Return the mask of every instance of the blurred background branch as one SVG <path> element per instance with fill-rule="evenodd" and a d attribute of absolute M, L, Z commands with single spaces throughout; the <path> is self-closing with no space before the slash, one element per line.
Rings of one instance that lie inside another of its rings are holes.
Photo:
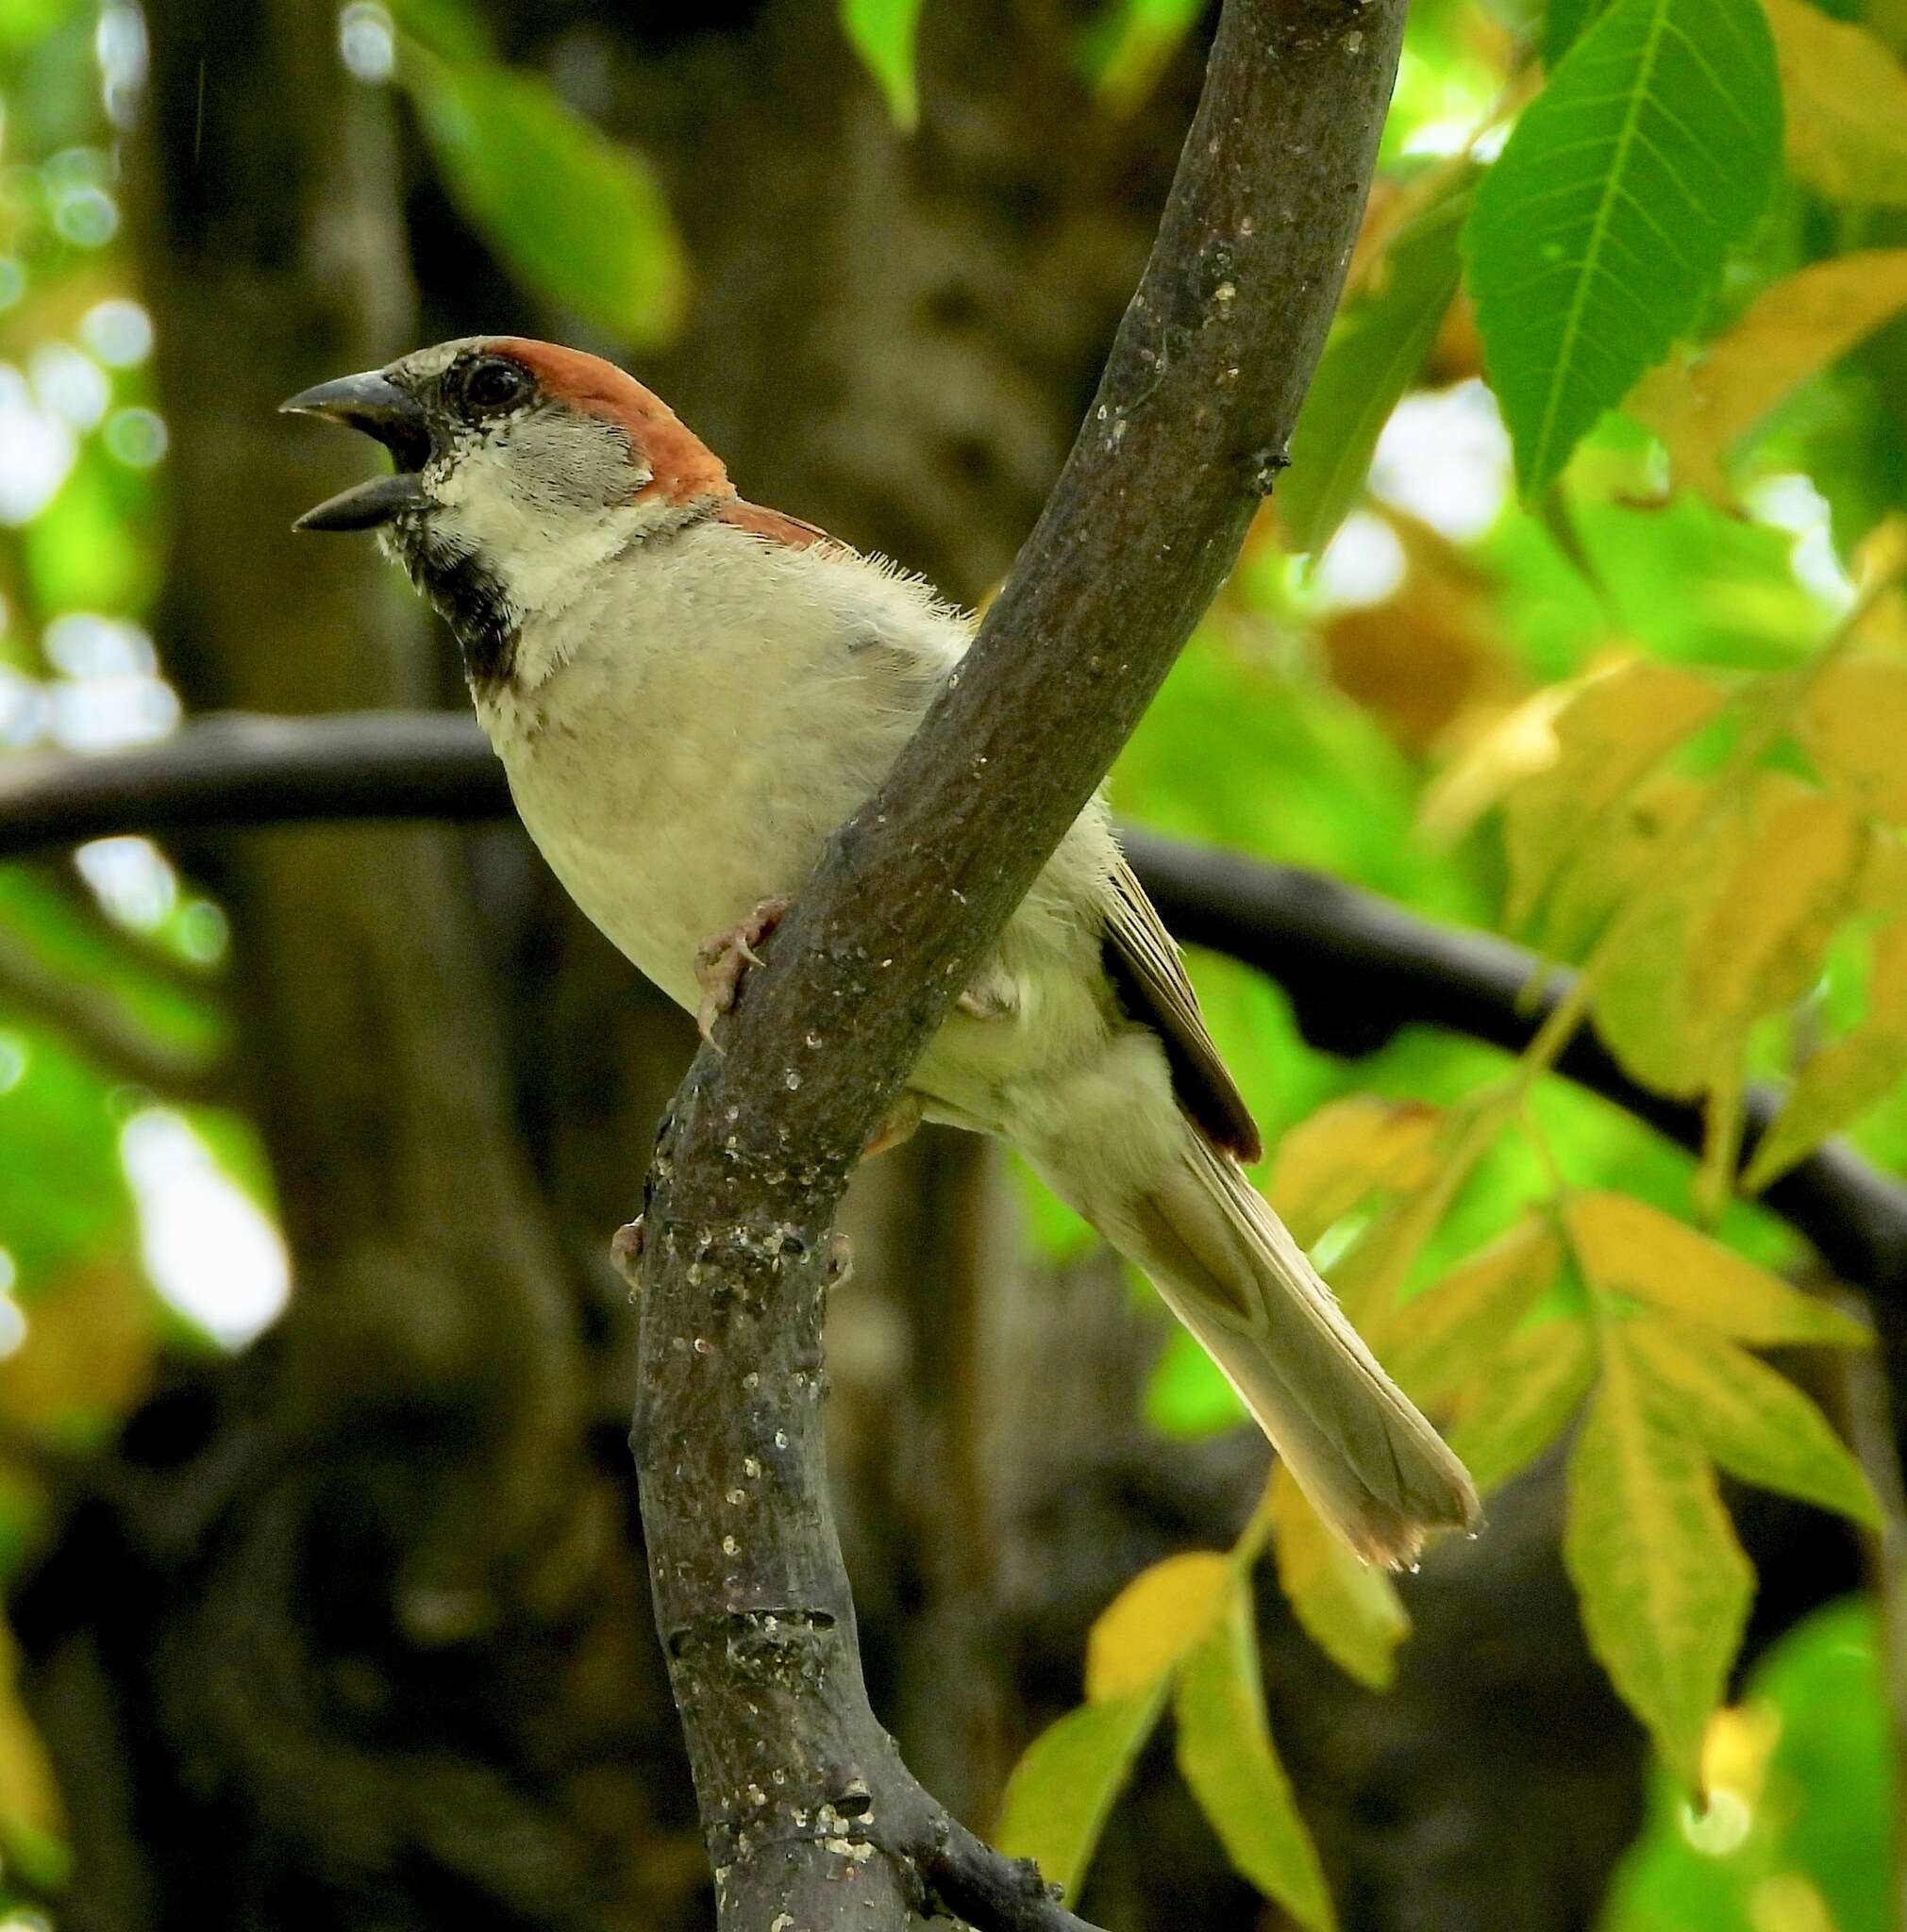
<path fill-rule="evenodd" d="M 0 770 L 0 855 L 27 856 L 111 833 L 259 828 L 311 822 L 410 819 L 485 821 L 510 811 L 505 777 L 475 721 L 455 714 L 385 712 L 308 720 L 222 715 L 199 719 L 160 744 L 108 756 L 24 758 Z M 1564 995 L 1573 976 L 1498 937 L 1441 926 L 1329 876 L 1126 828 L 1126 847 L 1146 889 L 1181 940 L 1252 966 L 1282 985 L 1306 1038 L 1322 1050 L 1355 1058 L 1380 1050 L 1406 1024 L 1436 1025 L 1514 1053 L 1526 1046 Z M 1831 1142 L 1803 1158 L 1769 1187 L 1767 1199 L 1845 1279 L 1886 1302 L 1907 1297 L 1907 1187 L 1878 1172 L 1845 1144 Z M 1706 1131 L 1700 1109 L 1670 1101 L 1628 1075 L 1594 1036 L 1579 1036 L 1560 1057 L 1558 1071 L 1696 1152 Z M 1762 1089 L 1749 1095 L 1746 1163 L 1780 1107 L 1776 1094 Z"/>

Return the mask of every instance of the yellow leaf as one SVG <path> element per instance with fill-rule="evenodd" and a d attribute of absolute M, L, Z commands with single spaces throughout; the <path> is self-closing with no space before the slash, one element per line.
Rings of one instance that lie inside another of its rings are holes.
<path fill-rule="evenodd" d="M 1865 205 L 1907 206 L 1907 74 L 1876 36 L 1862 27 L 1837 21 L 1804 0 L 1765 0 L 1782 83 L 1788 166 L 1798 177 L 1829 197 Z"/>
<path fill-rule="evenodd" d="M 1441 1115 L 1420 1102 L 1393 1102 L 1360 1094 L 1330 1103 L 1285 1134 L 1278 1147 L 1266 1193 L 1300 1246 L 1310 1247 L 1332 1225 L 1376 1191 L 1404 1191 L 1424 1185 L 1434 1172 Z"/>
<path fill-rule="evenodd" d="M 1718 1703 L 1745 1625 L 1754 1577 L 1720 1501 L 1708 1457 L 1679 1420 L 1674 1405 L 1638 1374 L 1624 1346 L 1622 1323 L 1606 1326 L 1602 1375 L 1571 1459 L 1564 1554 L 1592 1648 L 1618 1692 L 1647 1725 L 1665 1764 L 1692 1789 L 1698 1786 L 1702 1732 Z"/>
<path fill-rule="evenodd" d="M 1755 1882 L 1751 1895 L 1751 1923 L 1758 1932 L 1843 1932 L 1843 1928 L 1817 1885 L 1800 1870 L 1777 1871 Z"/>
<path fill-rule="evenodd" d="M 1869 841 L 1868 858 L 1860 886 L 1857 909 L 1891 918 L 1907 915 L 1907 847 L 1898 836 L 1877 835 Z"/>
<path fill-rule="evenodd" d="M 0 1623 L 0 1824 L 58 1840 L 65 1830 L 63 1808 L 54 1772 L 43 1743 L 21 1700 L 18 1687 L 19 1658 L 11 1629 Z"/>
<path fill-rule="evenodd" d="M 1336 1923 L 1321 1866 L 1269 1734 L 1255 1631 L 1248 1600 L 1240 1592 L 1226 1619 L 1186 1658 L 1179 1674 L 1175 1704 L 1178 1763 L 1189 1788 L 1240 1874 L 1313 1932 L 1331 1932 Z"/>
<path fill-rule="evenodd" d="M 1623 407 L 1666 444 L 1680 476 L 1724 508 L 1733 508 L 1734 497 L 1722 473 L 1722 459 L 1767 412 L 1809 377 L 1828 367 L 1907 305 L 1907 249 L 1864 251 L 1811 265 L 1767 288 L 1693 363 L 1676 358 L 1645 376 Z"/>
<path fill-rule="evenodd" d="M 1558 871 L 1592 839 L 1602 835 L 1604 818 L 1672 749 L 1714 715 L 1721 700 L 1715 688 L 1689 672 L 1644 658 L 1618 665 L 1586 684 L 1556 724 L 1558 756 L 1549 768 L 1517 788 L 1508 802 L 1505 835 L 1511 882 L 1506 907 L 1507 924 L 1520 928 L 1532 917 Z"/>
<path fill-rule="evenodd" d="M 1907 818 L 1907 661 L 1888 656 L 1850 656 L 1826 669 L 1810 690 L 1799 719 L 1799 733 L 1805 749 L 1825 781 L 1845 789 L 1859 808 L 1898 822 Z"/>
<path fill-rule="evenodd" d="M 1089 1635 L 1086 1668 L 1086 1694 L 1091 1703 L 1121 1698 L 1151 1685 L 1213 1625 L 1239 1587 L 1236 1573 L 1227 1557 L 1213 1552 L 1194 1552 L 1173 1557 L 1152 1566 L 1130 1583 L 1095 1623 Z"/>
<path fill-rule="evenodd" d="M 1356 1243 L 1331 1260 L 1332 1283 L 1344 1312 L 1362 1334 L 1372 1328 L 1396 1303 L 1418 1257 L 1448 1208 L 1433 1176 L 1426 1184 L 1389 1199 L 1359 1231 Z"/>
<path fill-rule="evenodd" d="M 1745 1191 L 1759 1191 L 1818 1146 L 1822 1141 L 1889 1093 L 1907 1070 L 1907 922 L 1896 922 L 1876 935 L 1866 1018 L 1845 1036 L 1821 1048 L 1805 1062 L 1780 1114 L 1755 1150 L 1741 1181 Z"/>
<path fill-rule="evenodd" d="M 1328 1656 L 1357 1681 L 1376 1690 L 1388 1688 L 1395 1675 L 1395 1652 L 1411 1630 L 1409 1616 L 1387 1574 L 1359 1559 L 1325 1526 L 1281 1464 L 1273 1472 L 1272 1508 L 1279 1581 L 1298 1623 Z"/>
<path fill-rule="evenodd" d="M 1758 1345 L 1813 1342 L 1858 1346 L 1870 1343 L 1869 1332 L 1834 1307 L 1800 1292 L 1685 1224 L 1631 1197 L 1613 1192 L 1590 1192 L 1572 1197 L 1565 1209 L 1571 1239 L 1585 1273 L 1596 1287 L 1705 1324 L 1728 1336 Z"/>
<path fill-rule="evenodd" d="M 1708 794 L 1707 787 L 1680 774 L 1665 774 L 1646 782 L 1610 814 L 1598 835 L 1567 861 L 1555 882 L 1540 928 L 1539 946 L 1551 958 L 1580 957 L 1604 929 L 1615 909 L 1634 890 L 1669 841 L 1681 836 Z"/>
<path fill-rule="evenodd" d="M 149 1389 L 155 1365 L 156 1336 L 146 1289 L 128 1266 L 100 1260 L 72 1268 L 27 1306 L 25 1340 L 0 1366 L 0 1412 L 39 1434 L 81 1428 L 127 1414 Z"/>
<path fill-rule="evenodd" d="M 1168 1686 L 1165 1677 L 1124 1697 L 1081 1706 L 1054 1723 L 1029 1745 L 1010 1777 L 994 1837 L 997 1847 L 1010 1857 L 1035 1859 L 1044 1878 L 1076 1898 L 1107 1819 L 1136 1757 L 1162 1713 Z"/>
<path fill-rule="evenodd" d="M 1580 1320 L 1547 1322 L 1521 1333 L 1479 1366 L 1479 1376 L 1464 1396 L 1448 1432 L 1449 1446 L 1469 1470 L 1480 1491 L 1488 1492 L 1529 1466 L 1552 1444 L 1589 1390 L 1595 1378 L 1596 1359 L 1588 1330 Z"/>
<path fill-rule="evenodd" d="M 1450 758 L 1427 788 L 1418 813 L 1419 827 L 1441 846 L 1453 845 L 1515 785 L 1547 769 L 1557 758 L 1556 720 L 1575 696 L 1575 687 L 1567 683 L 1546 686 L 1518 702 L 1494 710 L 1483 708 L 1469 721 L 1460 721 Z"/>
<path fill-rule="evenodd" d="M 1688 1099 L 1717 1086 L 1739 1060 L 1746 1031 L 1762 1015 L 1791 1002 L 1809 988 L 1839 921 L 1853 908 L 1865 874 L 1866 830 L 1844 802 L 1778 772 L 1761 778 L 1745 809 L 1726 811 L 1692 834 L 1682 830 L 1666 861 L 1655 869 L 1626 906 L 1599 970 L 1595 1007 L 1596 1025 L 1628 1073 L 1662 1093 Z"/>
<path fill-rule="evenodd" d="M 1750 1808 L 1761 1802 L 1770 1760 L 1783 1728 L 1781 1712 L 1771 1705 L 1758 1703 L 1718 1708 L 1705 1729 L 1700 1755 L 1701 1789 L 1706 1794 L 1728 1790 Z"/>
<path fill-rule="evenodd" d="M 1624 1324 L 1623 1341 L 1635 1364 L 1669 1393 L 1685 1426 L 1722 1468 L 1744 1481 L 1838 1511 L 1869 1527 L 1879 1527 L 1879 1509 L 1864 1473 L 1814 1402 L 1780 1373 L 1719 1337 L 1657 1318 L 1641 1318 Z"/>
<path fill-rule="evenodd" d="M 1379 1331 L 1376 1344 L 1386 1368 L 1421 1407 L 1442 1405 L 1473 1379 L 1479 1360 L 1507 1336 L 1558 1276 L 1563 1257 L 1557 1237 L 1547 1221 L 1534 1218 L 1524 1222 L 1393 1313 Z"/>
<path fill-rule="evenodd" d="M 1728 811 L 1692 836 L 1683 836 L 1623 909 L 1620 927 L 1612 934 L 1598 975 L 1593 1010 L 1597 1028 L 1627 1073 L 1661 1093 L 1688 1099 L 1706 1088 L 1715 1066 L 1715 1018 L 1692 995 L 1688 967 L 1697 941 L 1750 839 L 1750 821 L 1744 811 Z"/>
<path fill-rule="evenodd" d="M 1870 590 L 1907 572 L 1907 514 L 1893 509 L 1881 518 L 1854 546 L 1851 573 L 1858 587 Z"/>
<path fill-rule="evenodd" d="M 1691 946 L 1688 963 L 1690 999 L 1706 1020 L 1715 1052 L 1734 1051 L 1754 1020 L 1792 1004 L 1813 985 L 1835 929 L 1851 906 L 1865 858 L 1865 831 L 1846 801 L 1832 794 L 1805 791 L 1756 813 L 1748 842 Z"/>

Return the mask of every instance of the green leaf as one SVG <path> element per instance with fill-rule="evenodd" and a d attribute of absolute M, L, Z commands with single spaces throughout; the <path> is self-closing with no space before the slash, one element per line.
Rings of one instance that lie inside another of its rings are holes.
<path fill-rule="evenodd" d="M 1706 803 L 1706 788 L 1679 771 L 1657 772 L 1627 794 L 1601 819 L 1595 835 L 1564 861 L 1532 935 L 1532 942 L 1550 958 L 1581 958 L 1625 902 L 1653 876 L 1662 853 L 1677 844 L 1691 821 Z"/>
<path fill-rule="evenodd" d="M 1331 1932 L 1336 1923 L 1321 1866 L 1269 1734 L 1255 1632 L 1247 1597 L 1235 1593 L 1229 1616 L 1184 1659 L 1178 1677 L 1175 1706 L 1178 1766 L 1239 1873 L 1313 1932 Z"/>
<path fill-rule="evenodd" d="M 46 1291 L 64 1271 L 99 1257 L 130 1250 L 135 1208 L 120 1160 L 113 1083 L 102 1076 L 55 1033 L 0 1017 L 0 1144 L 16 1151 L 0 1164 L 0 1244 L 17 1262 L 22 1301 Z"/>
<path fill-rule="evenodd" d="M 1529 1466 L 1552 1444 L 1595 1381 L 1596 1357 L 1586 1324 L 1573 1319 L 1544 1323 L 1518 1335 L 1489 1358 L 1460 1405 L 1447 1435 L 1450 1447 L 1469 1470 L 1480 1492 L 1488 1492 Z"/>
<path fill-rule="evenodd" d="M 1479 192 L 1464 237 L 1486 364 L 1512 435 L 1520 486 L 1527 499 L 1540 498 L 1562 470 L 1579 440 L 1691 325 L 1717 283 L 1727 253 L 1754 228 L 1777 176 L 1783 122 L 1772 38 L 1757 0 L 1614 0 L 1557 66 L 1548 86 L 1525 113 Z"/>
<path fill-rule="evenodd" d="M 609 139 L 566 105 L 545 80 L 488 60 L 450 61 L 406 39 L 398 72 L 413 98 L 447 190 L 468 219 L 489 239 L 510 272 L 531 288 L 632 345 L 652 346 L 670 339 L 681 320 L 688 291 L 685 258 L 661 188 L 639 154 Z"/>
<path fill-rule="evenodd" d="M 1868 1346 L 1873 1339 L 1865 1327 L 1824 1301 L 1804 1294 L 1684 1224 L 1629 1195 L 1598 1191 L 1573 1196 L 1565 1210 L 1572 1242 L 1586 1276 L 1598 1289 L 1637 1301 L 1752 1344 L 1814 1343 L 1847 1346 Z"/>
<path fill-rule="evenodd" d="M 1546 68 L 1553 71 L 1601 8 L 1600 0 L 1550 0 L 1545 13 L 1542 41 L 1543 60 Z"/>
<path fill-rule="evenodd" d="M 1748 1835 L 1736 1849 L 1719 1854 L 1689 1830 L 1687 1795 L 1662 1776 L 1651 1793 L 1648 1824 L 1614 1878 L 1597 1924 L 1603 1932 L 1892 1932 L 1898 1901 L 1891 1849 L 1894 1774 L 1886 1682 L 1880 1659 L 1875 1602 L 1865 1592 L 1829 1605 L 1777 1640 L 1748 1676 L 1731 1725 L 1752 1738 L 1735 1788 L 1747 1810 Z"/>
<path fill-rule="evenodd" d="M 1146 1424 L 1162 1435 L 1178 1440 L 1201 1440 L 1246 1423 L 1249 1413 L 1230 1384 L 1189 1331 L 1175 1324 L 1148 1381 L 1145 1395 L 1144 1411 Z"/>
<path fill-rule="evenodd" d="M 1229 1559 L 1217 1552 L 1184 1552 L 1151 1566 L 1127 1586 L 1094 1624 L 1088 1639 L 1085 1690 L 1091 1702 L 1110 1701 L 1147 1688 L 1207 1633 L 1238 1591 L 1237 1574 Z"/>
<path fill-rule="evenodd" d="M 1116 1699 L 1084 1705 L 1057 1721 L 1036 1739 L 1015 1767 L 1007 1788 L 994 1841 L 1007 1857 L 1035 1859 L 1044 1877 L 1076 1898 L 1109 1814 L 1139 1752 L 1163 1711 L 1169 1680 L 1162 1674 L 1151 1686 Z"/>
<path fill-rule="evenodd" d="M 1475 170 L 1454 175 L 1443 190 L 1412 215 L 1390 239 L 1375 277 L 1339 314 L 1292 435 L 1289 470 L 1279 481 L 1276 499 L 1280 517 L 1293 549 L 1320 554 L 1362 493 L 1377 441 L 1396 405 L 1418 375 L 1462 278 L 1458 239 L 1475 190 Z"/>
<path fill-rule="evenodd" d="M 68 19 L 83 11 L 78 0 L 6 0 L 0 7 L 0 46 L 12 50 L 31 47 Z"/>
<path fill-rule="evenodd" d="M 840 0 L 843 30 L 885 94 L 895 122 L 904 129 L 912 129 L 919 119 L 915 55 L 918 21 L 923 0 Z"/>
<path fill-rule="evenodd" d="M 1718 1496 L 1712 1464 L 1664 1392 L 1639 1372 L 1624 1345 L 1623 1323 L 1606 1324 L 1601 1381 L 1572 1457 L 1564 1557 L 1579 1597 L 1589 1643 L 1620 1695 L 1648 1727 L 1664 1762 L 1691 1790 L 1698 1783 L 1701 1733 L 1719 1701 L 1745 1626 L 1754 1576 Z"/>
<path fill-rule="evenodd" d="M 1354 1556 L 1323 1523 L 1281 1463 L 1274 1471 L 1272 1503 L 1278 1579 L 1300 1625 L 1337 1665 L 1355 1680 L 1372 1690 L 1387 1690 L 1396 1675 L 1395 1653 L 1410 1632 L 1410 1618 L 1388 1575 Z"/>
<path fill-rule="evenodd" d="M 86 445 L 56 499 L 17 535 L 33 596 L 43 610 L 80 609 L 109 613 L 139 611 L 155 593 L 161 575 L 149 525 L 128 513 L 126 475 L 96 441 Z"/>
<path fill-rule="evenodd" d="M 1115 112 L 1129 112 L 1144 102 L 1181 41 L 1204 10 L 1208 0 L 1113 0 L 1091 31 L 1086 47 L 1086 64 L 1097 94 Z"/>
<path fill-rule="evenodd" d="M 1734 511 L 1737 498 L 1729 475 L 1731 454 L 1751 440 L 1756 427 L 1791 396 L 1907 308 L 1907 248 L 1873 248 L 1814 262 L 1766 287 L 1729 326 L 1705 344 L 1698 361 L 1681 349 L 1643 378 L 1624 402 L 1624 412 L 1649 429 L 1665 446 L 1677 483 L 1698 489 L 1721 509 Z M 1864 660 L 1845 659 L 1811 687 L 1806 710 L 1827 727 L 1831 754 L 1845 742 L 1858 762 L 1848 775 L 1862 791 L 1877 777 L 1882 796 L 1903 797 L 1898 772 L 1875 772 L 1870 748 L 1886 734 L 1890 709 L 1898 724 L 1903 702 L 1900 675 L 1888 679 L 1885 669 L 1837 675 Z M 1864 675 L 1877 700 L 1878 714 L 1865 713 L 1859 702 Z M 1866 665 L 1902 669 L 1876 657 Z M 1823 777 L 1834 783 L 1835 772 L 1824 768 Z"/>
<path fill-rule="evenodd" d="M 0 958 L 17 983 L 50 977 L 98 1004 L 103 1021 L 148 1035 L 157 1046 L 176 1050 L 182 1061 L 194 1058 L 209 1064 L 226 1043 L 223 1021 L 213 1002 L 214 983 L 208 979 L 202 993 L 183 982 L 144 938 L 118 932 L 103 918 L 88 911 L 49 875 L 29 867 L 0 867 Z"/>
<path fill-rule="evenodd" d="M 493 57 L 493 49 L 485 24 L 466 0 L 393 0 L 392 11 L 399 27 L 438 56 L 456 60 L 482 60 Z"/>
<path fill-rule="evenodd" d="M 1815 1404 L 1788 1379 L 1754 1357 L 1718 1338 L 1660 1318 L 1640 1318 L 1624 1325 L 1623 1342 L 1637 1365 L 1668 1392 L 1685 1426 L 1723 1469 L 1746 1482 L 1836 1510 L 1869 1527 L 1879 1527 L 1879 1508 L 1864 1473 Z"/>

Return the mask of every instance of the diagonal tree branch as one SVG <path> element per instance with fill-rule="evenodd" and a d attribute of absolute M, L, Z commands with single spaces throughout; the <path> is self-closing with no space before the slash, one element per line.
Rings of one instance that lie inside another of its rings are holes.
<path fill-rule="evenodd" d="M 833 839 L 737 1007 L 720 1058 L 705 1047 L 677 1094 L 651 1171 L 637 1281 L 641 1296 L 639 1390 L 633 1437 L 658 1618 L 717 1876 L 720 1924 L 752 1932 L 845 1922 L 896 1927 L 937 1900 L 989 1924 L 1029 1890 L 1024 1875 L 995 1874 L 905 1770 L 867 1702 L 823 1461 L 821 1332 L 834 1209 L 861 1147 L 949 1007 L 1124 743 L 1232 561 L 1257 504 L 1271 485 L 1328 328 L 1370 179 L 1403 31 L 1403 0 L 1226 0 L 1197 110 L 1145 276 L 1120 328 L 1096 401 L 1047 507 L 973 645 L 876 796 Z"/>

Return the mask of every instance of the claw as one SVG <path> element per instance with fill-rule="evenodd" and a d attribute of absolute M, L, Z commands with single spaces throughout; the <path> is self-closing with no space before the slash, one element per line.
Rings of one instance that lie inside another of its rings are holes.
<path fill-rule="evenodd" d="M 761 901 L 748 916 L 734 927 L 705 941 L 697 950 L 694 972 L 702 992 L 696 1014 L 698 1031 L 705 1041 L 715 1046 L 713 1024 L 731 1010 L 745 970 L 764 964 L 757 949 L 774 931 L 786 912 L 789 901 L 781 896 Z"/>
<path fill-rule="evenodd" d="M 830 1289 L 840 1285 L 849 1278 L 853 1271 L 852 1250 L 849 1239 L 845 1234 L 837 1231 L 830 1236 L 827 1263 L 826 1285 Z"/>
<path fill-rule="evenodd" d="M 900 1145 L 910 1139 L 922 1122 L 923 1105 L 918 1095 L 904 1093 L 895 1106 L 877 1126 L 864 1143 L 861 1157 L 864 1161 Z"/>
<path fill-rule="evenodd" d="M 644 1250 L 644 1219 L 639 1215 L 635 1220 L 619 1227 L 612 1238 L 611 1246 L 611 1259 L 623 1274 L 634 1286 L 634 1274 Z"/>

